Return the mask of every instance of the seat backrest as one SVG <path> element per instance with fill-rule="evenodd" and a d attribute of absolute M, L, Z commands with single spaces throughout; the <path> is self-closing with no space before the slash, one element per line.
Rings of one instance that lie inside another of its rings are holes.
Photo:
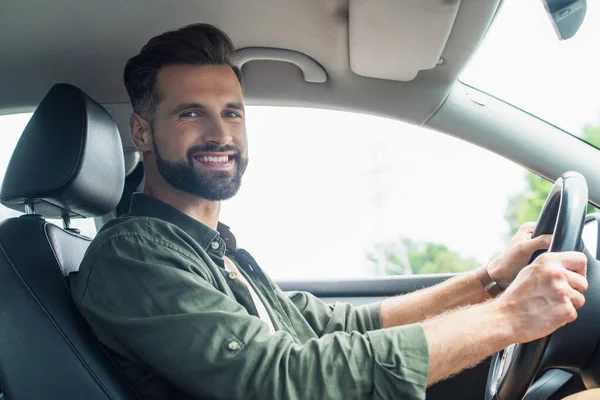
<path fill-rule="evenodd" d="M 62 229 L 46 221 L 44 217 L 63 218 L 67 227 L 70 218 L 100 216 L 116 207 L 123 191 L 124 173 L 122 147 L 115 123 L 104 109 L 80 90 L 70 85 L 60 84 L 54 86 L 43 100 L 26 127 L 10 161 L 0 192 L 0 201 L 7 207 L 28 211 L 26 215 L 0 222 L 0 387 L 8 400 L 58 398 L 96 400 L 138 398 L 122 374 L 112 361 L 72 302 L 66 279 L 69 273 L 77 270 L 91 240 L 70 229 Z"/>

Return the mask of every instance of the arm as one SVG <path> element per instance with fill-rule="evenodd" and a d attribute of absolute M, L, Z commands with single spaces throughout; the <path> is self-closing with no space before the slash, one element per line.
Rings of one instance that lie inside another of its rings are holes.
<path fill-rule="evenodd" d="M 364 333 L 382 328 L 379 303 L 359 306 L 353 306 L 348 303 L 338 302 L 334 304 L 328 304 L 311 294 L 306 292 L 292 292 L 287 294 L 287 297 L 301 313 L 316 334 L 320 337 L 324 335 L 339 331 L 350 333 L 353 332 Z"/>
<path fill-rule="evenodd" d="M 442 379 L 477 364 L 483 359 L 513 343 L 525 343 L 547 335 L 553 331 L 576 317 L 576 309 L 584 304 L 583 292 L 588 288 L 585 278 L 587 261 L 581 253 L 554 253 L 541 256 L 531 265 L 520 272 L 515 282 L 499 297 L 485 303 L 446 312 L 424 321 L 423 325 L 428 344 L 430 362 L 427 385 L 429 386 Z M 472 274 L 467 274 L 447 282 L 447 286 L 455 289 L 477 287 Z M 430 291 L 439 295 L 439 307 L 443 307 L 445 285 L 442 284 Z M 481 294 L 467 292 L 456 302 L 476 298 Z M 325 306 L 320 300 L 314 298 L 314 305 Z M 446 299 L 454 305 L 454 299 Z M 478 292 L 483 289 L 479 285 Z"/>
<path fill-rule="evenodd" d="M 489 299 L 473 270 L 450 279 L 434 286 L 404 295 L 385 299 L 380 306 L 382 324 L 384 328 L 424 321 L 428 318 L 456 308 L 476 304 Z"/>
<path fill-rule="evenodd" d="M 477 276 L 475 271 L 469 271 L 432 287 L 404 295 L 391 298 L 379 303 L 356 307 L 346 303 L 327 304 L 309 293 L 303 292 L 293 292 L 287 295 L 302 314 L 318 336 L 338 331 L 365 333 L 369 331 L 419 322 L 453 309 L 481 303 L 489 298 Z M 507 288 L 516 275 L 529 261 L 536 250 L 548 248 L 552 235 L 544 235 L 530 241 L 529 235 L 535 226 L 535 223 L 525 223 L 508 245 L 506 251 L 485 267 L 502 288 Z"/>
<path fill-rule="evenodd" d="M 386 299 L 382 302 L 368 305 L 355 307 L 347 303 L 328 304 L 309 293 L 303 292 L 293 292 L 288 294 L 289 298 L 300 311 L 316 333 L 320 336 L 337 331 L 356 332 L 364 333 L 369 331 L 420 322 L 430 317 L 456 308 L 479 303 L 489 299 L 475 273 L 472 271 L 452 278 L 435 286 L 404 295 Z"/>
<path fill-rule="evenodd" d="M 587 288 L 586 272 L 587 260 L 583 253 L 571 252 L 545 254 L 520 272 L 512 285 L 498 298 L 483 304 L 440 315 L 424 322 L 424 328 L 429 346 L 430 360 L 428 386 L 452 374 L 476 364 L 486 357 L 514 343 L 526 343 L 546 336 L 562 326 L 576 319 L 577 311 L 585 302 L 583 294 Z"/>
<path fill-rule="evenodd" d="M 424 323 L 424 327 L 428 341 L 431 360 L 427 386 L 430 386 L 445 377 L 471 367 L 490 355 L 501 350 L 517 341 L 513 332 L 507 322 L 506 315 L 498 308 L 496 302 L 482 304 L 443 314 Z"/>
<path fill-rule="evenodd" d="M 428 349 L 422 325 L 413 325 L 371 332 L 365 334 L 337 332 L 301 344 L 283 330 L 271 335 L 263 322 L 251 315 L 233 299 L 217 289 L 198 272 L 206 267 L 144 236 L 116 237 L 102 246 L 89 266 L 83 265 L 82 276 L 72 281 L 75 301 L 101 341 L 110 348 L 130 360 L 151 370 L 188 393 L 200 397 L 235 399 L 302 398 L 339 399 L 348 398 L 372 398 L 374 392 L 392 393 L 401 398 L 424 399 L 428 368 Z M 136 255 L 118 250 L 132 245 L 141 249 Z"/>
<path fill-rule="evenodd" d="M 432 287 L 417 291 L 406 295 L 390 298 L 381 303 L 381 318 L 383 327 L 391 327 L 423 321 L 431 317 L 459 307 L 477 304 L 489 299 L 489 295 L 485 291 L 477 276 L 475 271 L 469 271 Z M 536 225 L 533 223 L 525 223 L 510 242 L 504 252 L 487 265 L 480 268 L 487 268 L 488 272 L 503 289 L 507 288 L 517 275 L 528 263 L 535 251 L 548 248 L 552 235 L 544 235 L 530 240 L 530 233 Z"/>

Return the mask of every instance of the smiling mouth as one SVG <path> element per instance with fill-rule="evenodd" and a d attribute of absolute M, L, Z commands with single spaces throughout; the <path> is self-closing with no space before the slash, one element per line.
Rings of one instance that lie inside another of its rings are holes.
<path fill-rule="evenodd" d="M 212 169 L 225 170 L 233 168 L 234 163 L 237 155 L 233 154 L 213 153 L 215 154 L 197 154 L 192 157 L 197 163 L 205 167 Z"/>
<path fill-rule="evenodd" d="M 194 156 L 194 159 L 201 162 L 206 163 L 225 163 L 231 160 L 232 160 L 233 157 L 228 155 L 222 156 L 214 156 L 201 155 L 197 156 Z"/>

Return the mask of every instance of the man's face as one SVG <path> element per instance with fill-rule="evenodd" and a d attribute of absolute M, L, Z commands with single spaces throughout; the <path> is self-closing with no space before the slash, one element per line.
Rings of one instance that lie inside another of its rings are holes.
<path fill-rule="evenodd" d="M 241 179 L 248 162 L 245 115 L 241 85 L 232 69 L 227 66 L 212 66 L 173 65 L 162 68 L 157 77 L 157 87 L 160 100 L 155 112 L 155 117 L 152 125 L 153 149 L 157 170 L 166 182 L 180 190 L 208 200 L 216 201 L 228 199 L 236 194 L 241 184 Z"/>

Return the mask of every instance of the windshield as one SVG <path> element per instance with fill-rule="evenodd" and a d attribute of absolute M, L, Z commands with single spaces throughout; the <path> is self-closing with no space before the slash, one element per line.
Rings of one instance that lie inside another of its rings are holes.
<path fill-rule="evenodd" d="M 505 0 L 482 44 L 460 78 L 463 82 L 512 104 L 587 141 L 600 148 L 600 68 L 598 63 L 600 46 L 600 0 L 588 1 L 586 18 L 577 34 L 569 40 L 559 41 L 541 0 L 530 1 L 514 0 Z"/>

